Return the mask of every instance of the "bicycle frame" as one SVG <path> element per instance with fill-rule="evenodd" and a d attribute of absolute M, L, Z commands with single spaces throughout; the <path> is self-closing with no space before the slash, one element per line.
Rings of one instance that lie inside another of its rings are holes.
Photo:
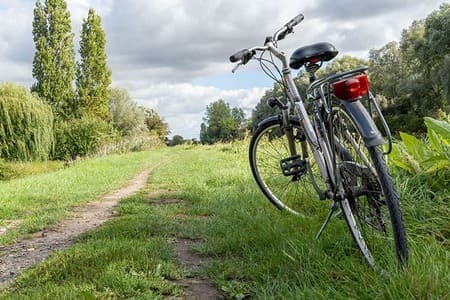
<path fill-rule="evenodd" d="M 293 79 L 292 73 L 289 67 L 286 55 L 278 50 L 274 45 L 272 41 L 269 41 L 264 48 L 257 47 L 251 50 L 268 50 L 280 60 L 282 64 L 282 70 L 283 80 L 287 88 L 288 101 L 287 108 L 282 110 L 283 116 L 283 123 L 284 127 L 288 127 L 288 115 L 291 109 L 293 108 L 296 115 L 298 115 L 306 135 L 307 141 L 312 151 L 322 176 L 327 184 L 331 184 L 330 188 L 335 185 L 335 177 L 330 175 L 334 173 L 334 166 L 330 150 L 325 140 L 317 135 L 314 127 L 309 117 L 304 104 Z M 292 135 L 287 133 L 288 140 L 290 145 L 294 143 L 294 139 Z M 297 154 L 294 146 L 290 146 L 291 154 L 293 156 Z"/>

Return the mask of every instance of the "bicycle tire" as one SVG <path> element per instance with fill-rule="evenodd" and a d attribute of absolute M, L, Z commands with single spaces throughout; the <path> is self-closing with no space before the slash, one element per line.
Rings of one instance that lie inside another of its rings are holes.
<path fill-rule="evenodd" d="M 345 191 L 345 200 L 341 202 L 341 207 L 350 231 L 357 245 L 370 265 L 380 265 L 386 267 L 396 261 L 403 266 L 408 260 L 408 252 L 407 239 L 400 206 L 400 201 L 382 153 L 378 146 L 366 147 L 359 129 L 352 117 L 341 105 L 335 105 L 332 110 L 332 119 L 336 142 L 345 149 L 345 153 L 338 150 L 336 155 L 339 178 Z"/>
<path fill-rule="evenodd" d="M 284 132 L 281 118 L 275 118 L 267 122 L 263 122 L 255 131 L 250 142 L 249 153 L 249 157 L 250 165 L 253 176 L 259 187 L 268 200 L 277 208 L 288 212 L 295 215 L 299 215 L 300 211 L 304 210 L 304 202 L 299 200 L 318 196 L 311 182 L 311 175 L 306 172 L 318 172 L 314 165 L 314 160 L 309 160 L 308 165 L 303 165 L 301 172 L 291 175 L 283 174 L 281 169 L 280 162 L 291 157 L 286 136 Z M 293 163 L 297 162 L 302 164 L 306 163 L 301 148 L 300 141 L 303 130 L 297 118 L 291 118 L 290 123 L 296 140 L 295 145 L 297 149 L 297 153 L 301 154 Z M 319 181 L 321 177 L 317 177 L 318 182 Z"/>

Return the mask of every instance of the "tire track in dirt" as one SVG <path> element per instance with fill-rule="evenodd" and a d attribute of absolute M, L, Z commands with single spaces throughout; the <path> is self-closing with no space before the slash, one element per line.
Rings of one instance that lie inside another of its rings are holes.
<path fill-rule="evenodd" d="M 184 295 L 180 298 L 172 298 L 175 299 L 199 300 L 206 299 L 225 299 L 224 295 L 219 291 L 209 279 L 197 275 L 197 276 L 190 277 L 174 282 L 184 289 Z M 191 239 L 181 238 L 177 238 L 174 243 L 174 247 L 179 263 L 190 272 L 195 272 L 204 267 L 211 260 L 207 257 L 198 255 L 191 250 L 192 247 L 197 241 Z"/>
<path fill-rule="evenodd" d="M 13 280 L 24 270 L 30 267 L 34 264 L 42 261 L 49 256 L 56 250 L 61 250 L 66 248 L 73 244 L 75 238 L 79 235 L 101 225 L 114 216 L 114 207 L 118 204 L 121 199 L 132 195 L 147 185 L 147 180 L 153 169 L 153 167 L 142 172 L 128 182 L 126 186 L 105 195 L 96 201 L 81 205 L 74 208 L 71 212 L 68 218 L 42 231 L 37 232 L 25 239 L 22 239 L 12 244 L 0 247 L 0 288 Z"/>
<path fill-rule="evenodd" d="M 224 294 L 207 278 L 198 274 L 200 270 L 206 266 L 211 261 L 210 257 L 199 255 L 192 250 L 193 246 L 200 241 L 193 239 L 184 237 L 174 237 L 172 244 L 175 252 L 178 263 L 187 271 L 192 274 L 186 278 L 171 282 L 183 288 L 184 295 L 180 297 L 170 297 L 169 300 L 181 300 L 179 299 L 194 300 L 226 299 L 225 298 Z M 152 192 L 149 195 L 153 200 L 151 204 L 157 206 L 164 205 L 183 204 L 183 200 L 171 198 L 160 198 L 159 194 L 170 192 L 168 191 L 161 190 Z M 184 215 L 181 219 L 189 218 L 188 216 Z M 205 216 L 196 216 L 199 218 L 205 218 Z"/>

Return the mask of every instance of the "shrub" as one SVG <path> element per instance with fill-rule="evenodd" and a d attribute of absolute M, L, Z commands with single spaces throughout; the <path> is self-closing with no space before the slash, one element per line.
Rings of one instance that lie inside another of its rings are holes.
<path fill-rule="evenodd" d="M 427 139 L 421 140 L 409 134 L 400 132 L 402 143 L 394 144 L 393 150 L 390 157 L 392 162 L 397 166 L 407 171 L 412 174 L 422 176 L 428 181 L 429 185 L 435 189 L 448 189 L 448 183 L 450 175 L 450 125 L 448 121 L 441 121 L 426 117 L 425 124 L 427 128 Z"/>
<path fill-rule="evenodd" d="M 46 104 L 36 96 L 32 94 L 23 87 L 8 83 L 0 84 L 0 156 L 7 160 L 13 161 L 18 160 L 26 161 L 47 159 L 52 148 L 53 144 L 53 114 L 50 106 Z"/>
<path fill-rule="evenodd" d="M 16 176 L 15 172 L 8 164 L 4 159 L 0 158 L 0 180 L 7 180 Z"/>
<path fill-rule="evenodd" d="M 111 127 L 104 121 L 100 119 L 91 117 L 84 117 L 84 118 L 58 122 L 55 127 L 55 135 L 56 143 L 55 150 L 52 157 L 55 159 L 67 160 L 94 154 L 97 152 L 101 145 L 107 142 L 111 136 Z"/>

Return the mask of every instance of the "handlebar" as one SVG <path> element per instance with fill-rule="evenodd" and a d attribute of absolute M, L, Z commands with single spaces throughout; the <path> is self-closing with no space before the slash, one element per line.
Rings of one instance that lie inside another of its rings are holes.
<path fill-rule="evenodd" d="M 254 51 L 250 51 L 249 49 L 244 49 L 237 52 L 230 56 L 230 62 L 234 63 L 239 61 L 248 62 L 254 54 Z"/>
<path fill-rule="evenodd" d="M 297 25 L 304 20 L 304 15 L 300 13 L 300 14 L 295 17 L 288 22 L 285 26 L 286 27 L 289 29 L 291 29 Z"/>
<path fill-rule="evenodd" d="M 288 34 L 293 32 L 293 27 L 294 27 L 304 20 L 303 14 L 299 14 L 288 22 L 280 29 L 275 33 L 272 40 L 277 41 L 282 40 Z M 241 50 L 231 55 L 229 59 L 231 63 L 239 62 L 239 65 L 244 65 L 256 54 L 256 50 L 260 50 L 264 48 L 258 47 L 253 47 L 255 48 Z M 267 38 L 266 43 L 267 45 Z"/>

